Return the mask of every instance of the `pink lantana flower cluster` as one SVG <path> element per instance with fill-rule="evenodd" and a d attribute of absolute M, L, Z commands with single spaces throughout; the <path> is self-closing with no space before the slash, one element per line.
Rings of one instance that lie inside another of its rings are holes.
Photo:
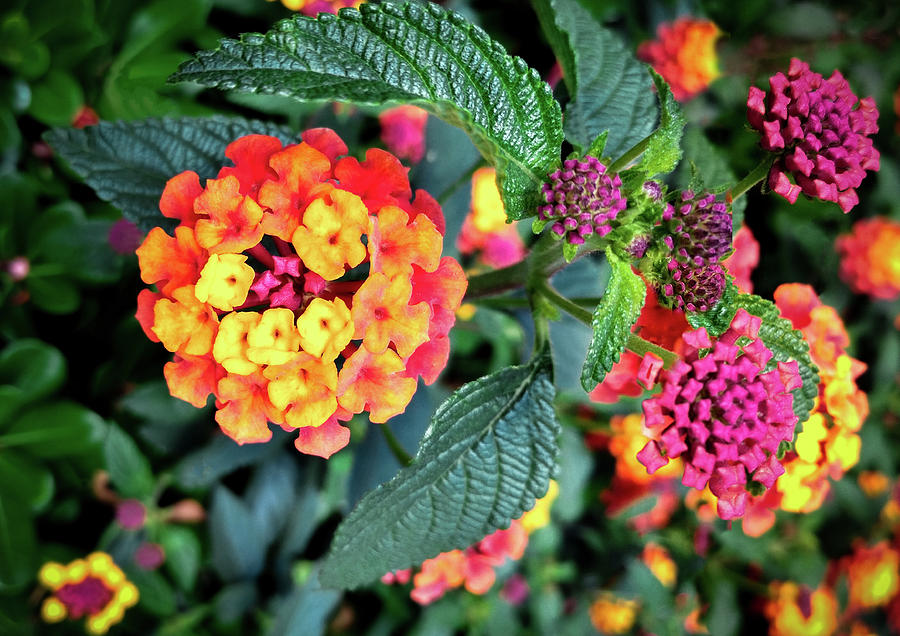
<path fill-rule="evenodd" d="M 748 99 L 748 119 L 751 126 L 762 134 L 761 146 L 768 151 L 781 153 L 769 172 L 768 186 L 793 204 L 801 192 L 816 198 L 837 203 L 846 214 L 858 203 L 857 189 L 868 171 L 879 171 L 880 156 L 869 137 L 878 132 L 878 111 L 872 96 L 859 100 L 837 69 L 827 81 L 798 58 L 792 58 L 787 77 L 781 71 L 770 78 L 770 94 L 756 87 L 750 87 Z"/>
<path fill-rule="evenodd" d="M 780 443 L 792 441 L 797 418 L 793 411 L 793 397 L 790 391 L 802 385 L 796 361 L 780 362 L 770 371 L 765 371 L 773 355 L 758 336 L 761 320 L 740 308 L 727 330 L 713 343 L 704 328 L 685 333 L 683 358 L 661 374 L 662 392 L 643 402 L 647 433 L 651 438 L 636 457 L 651 474 L 668 463 L 671 458 L 680 457 L 684 463 L 683 485 L 699 489 L 708 487 L 718 499 L 718 515 L 724 519 L 736 519 L 744 514 L 748 497 L 747 488 L 749 480 L 769 489 L 784 470 L 777 457 Z"/>

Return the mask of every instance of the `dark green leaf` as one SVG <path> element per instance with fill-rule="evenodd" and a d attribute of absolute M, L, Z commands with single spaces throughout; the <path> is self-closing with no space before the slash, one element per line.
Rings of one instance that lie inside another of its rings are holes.
<path fill-rule="evenodd" d="M 68 314 L 78 309 L 80 302 L 80 293 L 74 283 L 67 277 L 63 275 L 55 275 L 51 276 L 31 276 L 25 280 L 31 301 L 39 308 L 47 312 L 55 314 Z"/>
<path fill-rule="evenodd" d="M 365 496 L 338 529 L 323 568 L 322 581 L 327 586 L 356 588 L 392 570 L 409 567 L 441 552 L 470 546 L 532 507 L 535 499 L 545 494 L 555 463 L 560 426 L 554 412 L 550 357 L 545 348 L 527 366 L 511 367 L 463 386 L 438 408 L 412 465 L 402 470 L 394 479 Z"/>
<path fill-rule="evenodd" d="M 278 605 L 272 625 L 267 632 L 268 636 L 325 634 L 327 620 L 340 599 L 340 593 L 334 590 L 322 588 L 314 572 L 303 586 L 294 591 Z"/>
<path fill-rule="evenodd" d="M 97 193 L 100 198 L 118 207 L 126 217 L 146 230 L 167 220 L 159 212 L 159 199 L 167 180 L 186 170 L 194 170 L 202 179 L 213 178 L 228 161 L 223 154 L 226 146 L 239 137 L 255 133 L 276 136 L 286 143 L 294 141 L 296 136 L 283 127 L 257 121 L 216 116 L 208 118 L 153 119 L 131 122 L 104 122 L 81 130 L 59 128 L 49 131 L 45 136 L 48 143 Z"/>
<path fill-rule="evenodd" d="M 723 192 L 739 181 L 730 166 L 728 156 L 721 149 L 710 142 L 701 127 L 689 124 L 684 130 L 684 135 L 682 141 L 684 156 L 675 174 L 675 181 L 682 188 L 688 188 L 692 179 L 691 168 L 694 166 L 703 179 L 705 188 L 715 192 Z M 732 208 L 735 228 L 740 227 L 746 205 L 747 197 L 743 196 L 733 201 Z"/>
<path fill-rule="evenodd" d="M 552 0 L 532 0 L 532 5 L 538 17 L 541 29 L 550 45 L 562 71 L 562 78 L 568 90 L 570 95 L 575 95 L 577 90 L 577 71 L 575 55 L 566 32 L 561 29 L 557 22 Z"/>
<path fill-rule="evenodd" d="M 236 622 L 258 604 L 258 596 L 255 584 L 251 581 L 239 581 L 225 586 L 215 597 L 214 602 L 216 620 L 220 623 L 227 625 Z"/>
<path fill-rule="evenodd" d="M 54 481 L 52 473 L 45 467 L 33 461 L 23 454 L 10 451 L 0 452 L 0 498 L 14 495 L 29 505 L 32 511 L 39 511 L 47 505 L 52 497 L 54 490 Z"/>
<path fill-rule="evenodd" d="M 566 138 L 577 148 L 583 150 L 589 147 L 601 132 L 608 130 L 609 134 L 604 152 L 606 156 L 616 158 L 645 137 L 653 130 L 656 108 L 650 80 L 643 65 L 636 60 L 631 52 L 616 35 L 606 29 L 576 0 L 549 0 L 554 10 L 557 27 L 567 34 L 575 63 L 573 102 L 566 108 L 565 121 Z"/>
<path fill-rule="evenodd" d="M 610 281 L 606 291 L 593 313 L 592 320 L 593 335 L 581 374 L 581 383 L 585 391 L 591 391 L 600 383 L 624 351 L 632 327 L 639 316 L 645 300 L 646 288 L 643 279 L 632 271 L 630 263 L 615 256 L 612 251 L 607 251 L 606 255 L 611 267 Z"/>
<path fill-rule="evenodd" d="M 169 616 L 175 612 L 176 606 L 176 600 L 175 593 L 168 581 L 157 571 L 148 571 L 136 568 L 130 568 L 127 574 L 129 579 L 138 587 L 141 606 L 144 610 L 160 616 Z"/>
<path fill-rule="evenodd" d="M 0 586 L 16 586 L 34 579 L 37 568 L 35 549 L 35 533 L 28 505 L 15 496 L 5 494 L 0 499 Z"/>
<path fill-rule="evenodd" d="M 209 444 L 185 457 L 177 465 L 175 471 L 176 479 L 181 486 L 188 489 L 206 488 L 222 477 L 241 467 L 261 461 L 279 450 L 279 446 L 275 443 L 239 445 L 231 439 L 223 435 L 216 435 Z"/>
<path fill-rule="evenodd" d="M 151 496 L 154 486 L 154 479 L 149 462 L 129 435 L 116 425 L 110 425 L 108 433 L 104 442 L 104 455 L 110 479 L 116 490 L 121 496 L 141 499 Z"/>
<path fill-rule="evenodd" d="M 179 68 L 172 81 L 195 81 L 207 86 L 286 95 L 303 100 L 330 100 L 377 104 L 395 101 L 415 103 L 466 131 L 484 157 L 495 166 L 508 217 L 517 219 L 532 215 L 540 200 L 540 185 L 558 162 L 562 139 L 561 112 L 546 83 L 522 59 L 511 57 L 481 29 L 433 3 L 363 3 L 358 11 L 344 11 L 338 16 L 322 13 L 317 20 L 300 16 L 279 23 L 265 35 L 247 33 L 239 40 L 223 40 L 218 50 L 202 52 Z"/>
<path fill-rule="evenodd" d="M 78 83 L 69 73 L 59 70 L 52 70 L 38 82 L 32 86 L 32 96 L 27 113 L 47 126 L 59 126 L 70 125 L 77 111 L 84 103 L 84 95 L 81 87 Z"/>
<path fill-rule="evenodd" d="M 27 402 L 49 396 L 63 383 L 66 373 L 66 362 L 59 350 L 37 339 L 21 339 L 10 344 L 0 354 L 0 384 L 13 386 L 20 389 L 22 401 Z"/>
<path fill-rule="evenodd" d="M 209 525 L 211 537 L 212 565 L 222 578 L 229 582 L 255 577 L 263 569 L 265 554 L 265 545 L 259 541 L 260 528 L 246 504 L 225 487 L 219 486 L 213 492 L 212 501 L 209 512 Z"/>
<path fill-rule="evenodd" d="M 201 545 L 196 535 L 190 528 L 174 525 L 166 525 L 161 527 L 160 534 L 160 543 L 163 547 L 166 558 L 166 567 L 178 587 L 185 591 L 191 591 L 196 581 L 201 555 Z"/>
<path fill-rule="evenodd" d="M 660 109 L 660 120 L 658 128 L 649 136 L 648 143 L 639 166 L 649 178 L 661 174 L 666 174 L 674 170 L 682 156 L 682 152 L 680 144 L 685 124 L 685 119 L 677 102 L 674 98 L 668 85 L 662 77 L 650 68 L 650 73 L 656 88 Z"/>
<path fill-rule="evenodd" d="M 98 445 L 107 426 L 99 415 L 74 402 L 62 401 L 37 406 L 26 411 L 13 423 L 0 439 L 0 445 L 5 447 L 20 446 L 34 456 L 49 459 L 75 455 L 85 452 Z"/>
<path fill-rule="evenodd" d="M 250 511 L 260 528 L 260 533 L 256 540 L 267 547 L 283 530 L 291 511 L 290 503 L 296 498 L 296 483 L 298 476 L 297 462 L 298 458 L 296 453 L 281 452 L 276 456 L 261 464 L 254 473 L 244 498 L 248 503 Z"/>

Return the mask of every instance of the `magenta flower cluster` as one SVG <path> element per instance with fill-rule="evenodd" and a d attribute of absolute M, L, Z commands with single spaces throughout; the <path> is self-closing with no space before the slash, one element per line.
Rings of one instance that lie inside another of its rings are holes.
<path fill-rule="evenodd" d="M 780 443 L 792 441 L 797 418 L 793 412 L 793 397 L 790 391 L 802 385 L 796 361 L 777 364 L 772 370 L 765 372 L 773 354 L 757 336 L 762 320 L 739 308 L 729 328 L 713 343 L 704 328 L 684 333 L 685 353 L 672 368 L 661 373 L 662 392 L 643 402 L 646 427 L 651 439 L 636 456 L 651 474 L 668 463 L 670 458 L 681 457 L 684 463 L 683 484 L 700 490 L 708 486 L 718 500 L 717 512 L 722 519 L 736 519 L 744 514 L 748 497 L 746 487 L 750 479 L 768 489 L 784 471 L 777 457 Z"/>
<path fill-rule="evenodd" d="M 610 176 L 605 165 L 596 158 L 589 155 L 580 160 L 571 159 L 564 161 L 563 168 L 549 174 L 549 181 L 542 184 L 542 193 L 546 203 L 538 208 L 539 219 L 552 223 L 551 231 L 571 244 L 579 245 L 585 243 L 585 237 L 595 234 L 602 237 L 611 231 L 610 223 L 628 204 L 621 191 L 621 180 L 618 174 Z"/>
<path fill-rule="evenodd" d="M 750 87 L 748 99 L 748 119 L 751 126 L 762 134 L 761 146 L 766 150 L 781 153 L 769 172 L 769 187 L 794 204 L 800 192 L 819 199 L 837 203 L 846 214 L 858 203 L 857 189 L 868 171 L 879 171 L 880 157 L 869 136 L 877 133 L 878 112 L 873 98 L 858 99 L 843 76 L 836 69 L 827 80 L 799 59 L 792 58 L 787 77 L 781 71 L 770 78 L 770 94 L 756 87 Z"/>
<path fill-rule="evenodd" d="M 678 206 L 668 204 L 662 215 L 661 228 L 664 233 L 662 240 L 671 255 L 667 264 L 667 276 L 662 285 L 663 296 L 674 308 L 689 311 L 707 311 L 721 298 L 727 281 L 724 270 L 717 262 L 730 250 L 732 238 L 732 217 L 725 203 L 715 199 L 715 195 L 708 193 L 696 194 L 689 189 L 681 193 L 681 201 Z"/>

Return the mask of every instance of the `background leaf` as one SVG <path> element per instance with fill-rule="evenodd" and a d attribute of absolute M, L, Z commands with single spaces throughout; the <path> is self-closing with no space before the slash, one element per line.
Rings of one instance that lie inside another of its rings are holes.
<path fill-rule="evenodd" d="M 104 441 L 104 455 L 108 472 L 112 483 L 120 496 L 142 499 L 150 496 L 154 486 L 154 479 L 148 460 L 141 452 L 130 436 L 117 426 L 111 425 Z"/>
<path fill-rule="evenodd" d="M 26 411 L 13 423 L 0 439 L 0 445 L 8 447 L 20 447 L 36 457 L 51 459 L 79 454 L 89 450 L 98 444 L 107 426 L 100 416 L 75 402 L 62 401 L 37 406 Z"/>
<path fill-rule="evenodd" d="M 214 568 L 225 581 L 232 582 L 256 577 L 262 569 L 264 562 L 266 545 L 258 540 L 260 529 L 248 506 L 225 487 L 219 485 L 213 492 L 209 515 L 209 524 L 211 536 L 212 563 Z"/>
<path fill-rule="evenodd" d="M 602 131 L 608 130 L 609 134 L 604 152 L 606 156 L 616 158 L 653 131 L 656 109 L 655 100 L 645 66 L 634 58 L 633 54 L 616 35 L 602 26 L 588 10 L 575 0 L 551 0 L 557 27 L 568 35 L 570 49 L 574 52 L 575 72 L 573 99 L 565 111 L 565 138 L 578 149 L 586 149 Z"/>
<path fill-rule="evenodd" d="M 120 209 L 125 217 L 146 229 L 169 222 L 159 211 L 159 199 L 167 180 L 186 170 L 196 171 L 202 180 L 215 177 L 221 167 L 229 163 L 224 154 L 225 147 L 240 136 L 254 133 L 272 135 L 286 143 L 296 141 L 296 135 L 281 126 L 252 120 L 216 116 L 205 118 L 153 119 L 131 122 L 105 122 L 82 129 L 56 128 L 45 134 L 45 139 L 84 181 L 94 189 L 99 197 Z"/>
<path fill-rule="evenodd" d="M 324 586 L 357 587 L 395 569 L 405 568 L 445 551 L 470 546 L 532 507 L 535 499 L 545 494 L 555 462 L 560 427 L 553 408 L 553 392 L 550 355 L 544 349 L 527 366 L 511 367 L 463 386 L 438 408 L 412 465 L 402 470 L 395 478 L 367 495 L 338 528 L 321 575 Z"/>
<path fill-rule="evenodd" d="M 606 255 L 611 267 L 611 275 L 609 284 L 601 300 L 593 312 L 592 321 L 593 334 L 582 371 L 581 379 L 582 387 L 587 391 L 593 390 L 619 359 L 623 351 L 632 327 L 638 318 L 645 299 L 646 287 L 643 279 L 632 271 L 629 261 L 620 259 L 611 251 L 607 251 Z"/>
<path fill-rule="evenodd" d="M 511 57 L 481 29 L 433 3 L 363 4 L 358 11 L 343 11 L 339 17 L 324 13 L 316 20 L 300 16 L 280 22 L 266 34 L 246 34 L 239 40 L 223 40 L 218 50 L 200 52 L 170 78 L 174 81 L 193 81 L 208 86 L 285 95 L 304 100 L 330 100 L 377 104 L 395 101 L 416 103 L 444 120 L 465 130 L 484 157 L 495 166 L 508 217 L 516 220 L 530 215 L 540 202 L 540 184 L 558 162 L 562 137 L 561 112 L 547 85 L 522 59 Z"/>

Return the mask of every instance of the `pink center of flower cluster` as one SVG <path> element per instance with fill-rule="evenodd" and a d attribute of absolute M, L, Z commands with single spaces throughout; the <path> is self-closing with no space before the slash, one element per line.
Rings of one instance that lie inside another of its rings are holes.
<path fill-rule="evenodd" d="M 801 385 L 797 363 L 778 363 L 774 370 L 763 372 L 773 355 L 757 336 L 761 321 L 741 308 L 728 328 L 713 345 L 704 328 L 684 334 L 686 353 L 671 369 L 662 373 L 663 392 L 643 403 L 645 419 L 652 438 L 636 456 L 651 474 L 675 457 L 681 457 L 685 465 L 682 484 L 702 490 L 707 484 L 719 499 L 718 513 L 724 520 L 743 516 L 747 499 L 746 486 L 749 478 L 769 489 L 784 471 L 776 456 L 780 442 L 792 440 L 797 419 L 792 410 L 793 398 L 790 391 Z"/>
<path fill-rule="evenodd" d="M 724 271 L 720 265 L 714 263 L 697 265 L 693 263 L 681 263 L 672 258 L 666 265 L 672 281 L 663 286 L 664 295 L 673 302 L 676 309 L 692 312 L 698 311 L 703 312 L 708 311 L 721 297 L 724 291 L 726 282 Z"/>
<path fill-rule="evenodd" d="M 549 175 L 550 181 L 542 185 L 542 191 L 546 204 L 539 207 L 538 212 L 540 220 L 553 221 L 551 231 L 572 244 L 584 244 L 586 236 L 596 234 L 602 237 L 611 231 L 610 223 L 628 204 L 621 192 L 621 180 L 618 174 L 611 176 L 606 173 L 606 167 L 598 159 L 587 155 L 583 160 L 570 159 L 565 161 L 561 170 L 557 170 Z"/>
<path fill-rule="evenodd" d="M 878 111 L 872 97 L 858 100 L 839 71 L 835 71 L 827 81 L 820 74 L 812 72 L 807 64 L 795 58 L 791 62 L 787 76 L 780 72 L 769 79 L 771 93 L 767 94 L 759 88 L 750 87 L 748 99 L 748 119 L 751 126 L 763 134 L 761 145 L 765 150 L 785 153 L 774 164 L 769 175 L 769 185 L 777 193 L 794 203 L 800 192 L 824 200 L 838 203 L 845 214 L 859 202 L 855 191 L 865 176 L 865 170 L 878 171 L 881 157 L 869 137 L 877 132 Z"/>
<path fill-rule="evenodd" d="M 55 595 L 66 607 L 70 616 L 76 619 L 86 614 L 91 615 L 98 613 L 113 599 L 113 592 L 98 578 L 89 576 L 80 582 L 67 584 L 56 590 Z"/>

